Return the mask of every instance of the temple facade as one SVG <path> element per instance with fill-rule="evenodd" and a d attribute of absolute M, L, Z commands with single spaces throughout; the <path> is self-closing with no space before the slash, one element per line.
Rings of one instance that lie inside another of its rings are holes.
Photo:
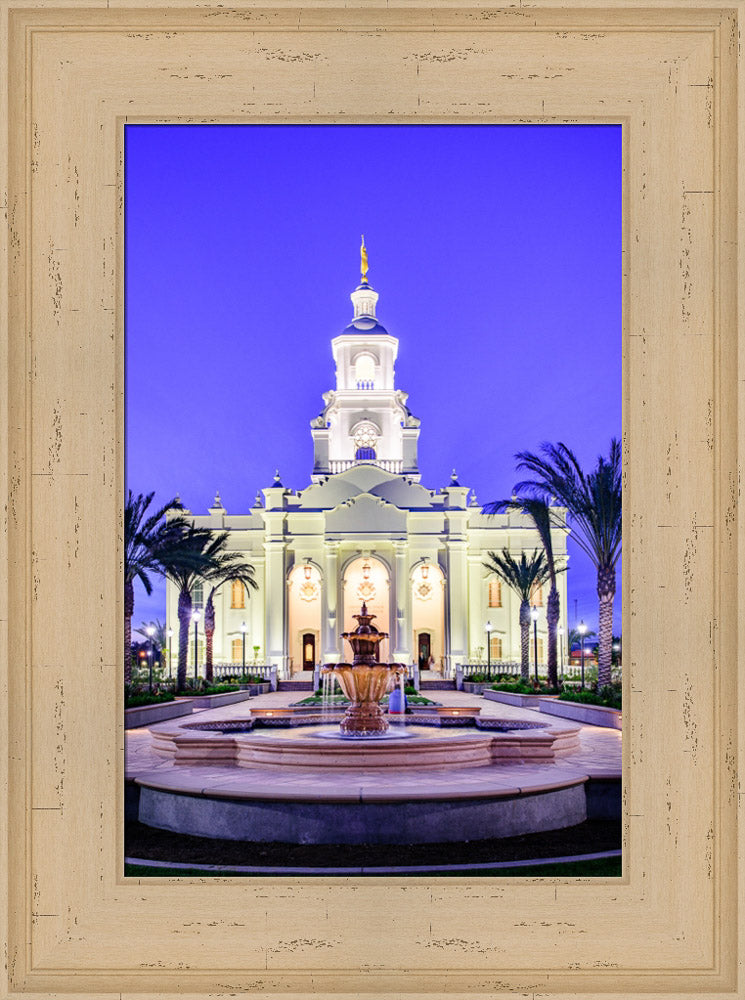
<path fill-rule="evenodd" d="M 488 552 L 507 548 L 515 555 L 542 547 L 531 521 L 519 512 L 485 517 L 470 487 L 461 485 L 455 473 L 442 489 L 422 486 L 417 454 L 420 422 L 407 407 L 407 393 L 395 386 L 395 371 L 398 343 L 377 318 L 378 294 L 368 282 L 366 254 L 363 249 L 361 282 L 351 294 L 353 315 L 350 323 L 330 342 L 336 369 L 336 386 L 323 395 L 324 409 L 311 422 L 313 461 L 309 484 L 299 492 L 285 487 L 278 476 L 258 493 L 251 509 L 233 514 L 225 509 L 218 494 L 206 514 L 184 513 L 199 526 L 229 533 L 229 545 L 254 567 L 258 589 L 247 596 L 240 585 L 225 584 L 215 595 L 216 623 L 213 658 L 216 664 L 253 663 L 276 665 L 282 677 L 344 659 L 340 633 L 353 630 L 363 600 L 390 639 L 383 647 L 384 658 L 451 675 L 458 663 L 520 660 L 519 601 L 514 593 L 483 567 Z M 538 662 L 546 662 L 546 594 L 538 588 L 532 600 L 537 609 Z M 167 585 L 167 625 L 177 634 L 177 592 Z M 553 541 L 556 558 L 566 558 L 566 533 L 556 528 Z M 561 625 L 566 629 L 566 574 L 560 574 Z M 200 611 L 207 594 L 205 585 L 192 593 L 193 606 Z M 197 620 L 200 663 L 203 638 L 202 622 Z M 188 663 L 195 662 L 192 635 Z M 531 627 L 531 663 L 535 652 Z"/>

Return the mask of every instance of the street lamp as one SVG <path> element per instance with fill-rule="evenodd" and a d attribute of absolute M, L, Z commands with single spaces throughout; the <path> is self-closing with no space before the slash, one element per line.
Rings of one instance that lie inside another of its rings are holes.
<path fill-rule="evenodd" d="M 537 630 L 537 623 L 539 615 L 539 611 L 535 606 L 531 610 L 531 616 L 534 626 L 534 658 L 535 678 L 537 684 L 538 682 L 538 653 Z"/>
<path fill-rule="evenodd" d="M 149 661 L 149 692 L 152 693 L 153 685 L 153 640 L 154 630 L 153 626 L 147 626 L 146 631 L 149 638 L 149 653 L 148 657 Z"/>
<path fill-rule="evenodd" d="M 581 651 L 581 689 L 584 690 L 585 686 L 585 649 L 584 647 L 585 635 L 587 631 L 587 627 L 582 619 L 577 629 L 580 635 Z"/>
<path fill-rule="evenodd" d="M 245 680 L 245 672 L 246 662 L 245 658 L 246 652 L 246 625 L 245 621 L 241 623 L 242 641 L 242 679 Z"/>
<path fill-rule="evenodd" d="M 167 631 L 168 643 L 168 656 L 169 676 L 169 680 L 173 679 L 172 678 L 172 666 L 171 641 L 173 634 L 173 629 L 169 628 Z"/>
<path fill-rule="evenodd" d="M 621 641 L 613 644 L 613 650 L 617 655 L 617 661 L 619 669 L 622 667 L 621 650 Z"/>
<path fill-rule="evenodd" d="M 485 630 L 487 634 L 487 675 L 490 679 L 490 662 L 491 642 L 490 642 L 493 626 L 491 622 L 488 620 L 485 626 Z"/>
<path fill-rule="evenodd" d="M 200 618 L 200 612 L 196 609 L 192 614 L 192 618 L 194 622 L 194 682 L 196 687 L 198 680 L 198 622 Z"/>

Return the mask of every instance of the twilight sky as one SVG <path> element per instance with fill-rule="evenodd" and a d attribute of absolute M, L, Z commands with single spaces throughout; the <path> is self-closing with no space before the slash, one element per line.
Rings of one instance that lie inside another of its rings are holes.
<path fill-rule="evenodd" d="M 421 422 L 419 461 L 423 485 L 435 489 L 447 484 L 453 466 L 482 503 L 509 495 L 516 478 L 513 454 L 546 440 L 566 442 L 588 467 L 621 431 L 621 132 L 620 126 L 331 125 L 203 126 L 127 125 L 125 132 L 126 210 L 126 485 L 164 502 L 178 494 L 193 513 L 204 513 L 218 489 L 228 513 L 244 513 L 279 468 L 284 485 L 297 490 L 309 485 L 313 458 L 309 422 L 323 408 L 321 394 L 335 384 L 330 341 L 353 318 L 349 294 L 359 282 L 360 233 L 369 247 L 370 283 L 379 293 L 378 318 L 400 342 L 395 384 L 409 393 L 408 405 Z M 597 625 L 595 570 L 570 540 L 569 621 Z M 148 598 L 138 584 L 133 625 L 166 614 L 163 584 Z M 614 631 L 620 632 L 620 571 Z"/>

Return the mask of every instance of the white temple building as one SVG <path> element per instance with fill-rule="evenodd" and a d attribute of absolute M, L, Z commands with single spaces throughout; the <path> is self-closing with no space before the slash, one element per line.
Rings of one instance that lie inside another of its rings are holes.
<path fill-rule="evenodd" d="M 353 319 L 331 343 L 336 370 L 336 387 L 323 394 L 324 408 L 311 422 L 313 464 L 309 485 L 297 492 L 284 486 L 277 473 L 273 483 L 259 492 L 253 507 L 242 513 L 227 513 L 218 494 L 206 515 L 185 514 L 199 526 L 229 532 L 229 544 L 253 566 L 259 587 L 247 597 L 241 585 L 225 585 L 215 595 L 214 664 L 242 664 L 245 642 L 246 662 L 278 666 L 280 678 L 325 663 L 349 659 L 339 634 L 354 629 L 362 601 L 376 617 L 375 625 L 391 637 L 382 647 L 384 659 L 433 669 L 451 677 L 457 664 L 487 662 L 486 635 L 490 634 L 490 662 L 520 660 L 519 598 L 483 567 L 488 552 L 507 548 L 515 555 L 542 547 L 531 521 L 520 513 L 484 516 L 473 492 L 455 477 L 440 490 L 422 486 L 417 454 L 420 422 L 407 407 L 407 393 L 396 387 L 395 368 L 399 341 L 377 319 L 378 294 L 367 281 L 367 257 L 363 248 L 362 281 L 352 293 Z M 546 637 L 545 596 L 539 589 L 532 597 L 538 611 L 538 662 L 545 663 Z M 167 594 L 167 625 L 178 633 L 177 592 L 169 582 Z M 553 541 L 556 558 L 566 558 L 566 533 L 557 528 Z M 561 624 L 566 630 L 566 574 L 560 574 Z M 201 608 L 207 587 L 192 594 L 194 607 Z M 192 628 L 188 663 L 194 663 Z M 535 645 L 531 626 L 531 666 Z M 200 661 L 203 637 L 199 621 Z"/>

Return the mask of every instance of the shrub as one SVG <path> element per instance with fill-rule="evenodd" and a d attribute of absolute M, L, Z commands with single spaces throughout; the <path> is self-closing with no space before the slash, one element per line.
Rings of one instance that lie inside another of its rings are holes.
<path fill-rule="evenodd" d="M 597 705 L 617 709 L 622 709 L 622 698 L 620 685 L 608 685 L 596 691 L 588 690 L 582 691 L 566 690 L 560 695 L 560 699 L 577 703 Z"/>
<path fill-rule="evenodd" d="M 169 702 L 174 701 L 174 695 L 169 692 L 140 692 L 138 691 L 127 694 L 125 698 L 125 708 L 132 708 L 141 707 L 147 705 Z"/>
<path fill-rule="evenodd" d="M 534 695 L 551 695 L 558 694 L 560 689 L 552 687 L 542 683 L 537 684 L 534 680 L 527 683 L 521 680 L 511 680 L 507 681 L 500 681 L 491 685 L 492 690 L 502 691 L 515 694 Z"/>

